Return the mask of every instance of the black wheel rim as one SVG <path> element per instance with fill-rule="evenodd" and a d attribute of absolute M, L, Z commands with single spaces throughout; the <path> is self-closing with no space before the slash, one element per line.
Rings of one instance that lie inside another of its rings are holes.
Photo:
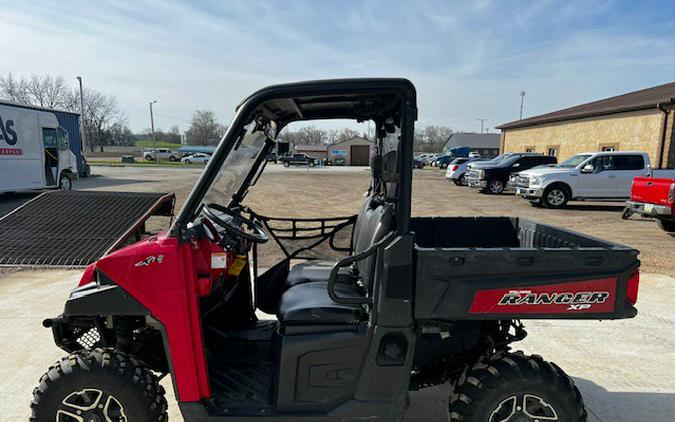
<path fill-rule="evenodd" d="M 123 406 L 119 400 L 112 395 L 100 389 L 87 388 L 72 393 L 62 400 L 56 415 L 56 422 L 129 422 Z"/>
<path fill-rule="evenodd" d="M 530 394 L 520 394 L 511 396 L 500 402 L 490 415 L 488 422 L 551 422 L 560 421 L 559 415 L 553 406 L 542 398 L 536 395 Z"/>

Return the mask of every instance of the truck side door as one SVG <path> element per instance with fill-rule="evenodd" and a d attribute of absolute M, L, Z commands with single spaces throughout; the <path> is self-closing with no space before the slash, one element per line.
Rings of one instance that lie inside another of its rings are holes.
<path fill-rule="evenodd" d="M 617 175 L 614 169 L 614 155 L 601 155 L 587 163 L 593 166 L 593 171 L 589 173 L 582 171 L 579 176 L 578 197 L 600 198 L 613 197 L 616 193 L 616 179 Z"/>
<path fill-rule="evenodd" d="M 616 197 L 621 198 L 629 198 L 633 179 L 638 176 L 647 176 L 648 172 L 643 155 L 639 154 L 624 155 L 616 155 L 615 158 L 616 177 L 615 192 Z"/>

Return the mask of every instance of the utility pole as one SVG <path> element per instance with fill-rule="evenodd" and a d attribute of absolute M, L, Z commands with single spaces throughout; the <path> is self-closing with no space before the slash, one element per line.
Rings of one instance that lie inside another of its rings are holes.
<path fill-rule="evenodd" d="M 478 122 L 479 120 L 481 124 L 481 128 L 480 133 L 483 134 L 484 132 L 484 124 L 487 120 L 487 118 L 477 118 Z"/>
<path fill-rule="evenodd" d="M 153 154 L 155 163 L 158 163 L 158 154 L 156 146 L 155 135 L 154 126 L 153 105 L 158 101 L 154 100 L 149 103 L 150 112 L 151 124 L 151 134 L 153 149 Z"/>
<path fill-rule="evenodd" d="M 520 107 L 520 120 L 522 120 L 523 116 L 523 112 L 524 98 L 526 93 L 523 89 L 520 93 L 521 98 Z"/>
<path fill-rule="evenodd" d="M 86 149 L 86 139 L 85 120 L 83 100 L 83 96 L 82 77 L 77 75 L 77 79 L 79 83 L 80 99 L 80 125 L 81 145 L 84 156 Z"/>

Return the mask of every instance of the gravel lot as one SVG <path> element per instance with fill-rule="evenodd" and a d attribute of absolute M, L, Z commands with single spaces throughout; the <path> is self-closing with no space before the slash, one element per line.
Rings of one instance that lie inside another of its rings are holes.
<path fill-rule="evenodd" d="M 556 362 L 575 378 L 591 412 L 590 421 L 624 422 L 635 421 L 653 422 L 671 420 L 675 410 L 675 279 L 674 238 L 659 230 L 653 221 L 625 221 L 620 218 L 621 204 L 574 204 L 570 209 L 557 211 L 533 208 L 527 203 L 510 195 L 491 197 L 448 183 L 437 170 L 415 171 L 413 212 L 417 215 L 516 215 L 563 226 L 640 249 L 643 275 L 638 317 L 631 320 L 601 322 L 589 321 L 534 321 L 526 324 L 530 336 L 518 347 Z M 69 291 L 79 278 L 80 271 L 0 271 L 0 331 L 5 349 L 0 356 L 0 398 L 0 421 L 26 420 L 31 392 L 39 377 L 62 352 L 55 347 L 48 331 L 39 327 L 44 317 L 58 314 Z M 271 165 L 247 198 L 247 203 L 258 212 L 271 215 L 300 216 L 348 215 L 356 212 L 369 179 L 369 171 L 356 168 L 314 169 L 287 169 Z M 93 167 L 98 176 L 77 181 L 75 189 L 130 191 L 175 191 L 180 206 L 200 173 L 200 169 L 113 167 Z M 406 421 L 446 421 L 447 388 L 441 387 L 414 393 Z M 0 215 L 29 199 L 32 194 L 0 198 Z M 170 393 L 172 422 L 181 420 Z M 167 225 L 167 219 L 156 219 L 151 227 L 157 229 Z"/>
<path fill-rule="evenodd" d="M 447 181 L 440 170 L 415 170 L 413 189 L 413 215 L 473 216 L 521 216 L 571 229 L 636 248 L 641 251 L 642 271 L 675 276 L 675 238 L 658 228 L 655 222 L 634 216 L 629 220 L 621 220 L 622 203 L 573 202 L 566 210 L 551 210 L 533 207 L 527 202 L 510 194 L 496 196 L 480 194 L 476 190 L 457 186 Z M 287 169 L 279 165 L 269 165 L 256 185 L 251 190 L 245 202 L 258 213 L 271 216 L 316 217 L 350 215 L 358 211 L 362 195 L 368 186 L 370 174 L 367 169 L 350 167 L 317 168 L 309 170 L 299 167 Z M 176 210 L 180 207 L 202 171 L 202 168 L 140 167 L 115 167 L 95 166 L 94 173 L 100 176 L 77 181 L 74 186 L 78 189 L 125 191 L 150 191 L 175 192 L 177 197 Z M 0 199 L 0 216 L 33 196 L 26 194 Z M 165 228 L 169 219 L 157 219 L 149 227 L 157 230 Z"/>

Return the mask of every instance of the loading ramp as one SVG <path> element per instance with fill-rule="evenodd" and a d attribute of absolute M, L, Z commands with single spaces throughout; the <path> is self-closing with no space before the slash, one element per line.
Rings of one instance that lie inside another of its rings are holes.
<path fill-rule="evenodd" d="M 144 231 L 146 220 L 152 216 L 172 216 L 175 195 L 164 193 L 86 191 L 51 191 L 43 193 L 0 219 L 0 266 L 83 266 L 88 265 L 107 253 L 126 244 L 131 240 L 138 240 Z"/>

